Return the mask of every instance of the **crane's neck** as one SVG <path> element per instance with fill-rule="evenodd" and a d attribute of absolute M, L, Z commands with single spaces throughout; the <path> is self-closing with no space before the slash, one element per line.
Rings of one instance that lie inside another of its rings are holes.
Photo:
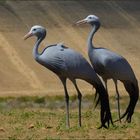
<path fill-rule="evenodd" d="M 45 37 L 41 37 L 37 38 L 37 40 L 34 46 L 33 51 L 33 56 L 35 60 L 39 62 L 40 58 L 40 54 L 38 50 L 40 45 L 40 44 Z"/>
<path fill-rule="evenodd" d="M 96 49 L 92 42 L 94 35 L 99 28 L 100 27 L 100 23 L 98 22 L 96 23 L 90 25 L 92 25 L 92 29 L 90 33 L 89 34 L 87 42 L 88 48 L 88 52 L 90 52 L 95 49 Z"/>

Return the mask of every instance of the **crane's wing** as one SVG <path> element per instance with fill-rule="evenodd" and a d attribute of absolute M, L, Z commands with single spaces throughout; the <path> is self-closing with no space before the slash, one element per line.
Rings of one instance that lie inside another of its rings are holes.
<path fill-rule="evenodd" d="M 72 49 L 69 48 L 59 44 L 57 45 L 46 48 L 44 52 L 41 54 L 40 58 L 42 61 L 42 65 L 43 65 L 51 70 L 57 74 L 64 75 L 70 78 L 72 77 L 75 78 L 79 78 L 84 80 L 89 79 L 98 79 L 96 74 L 94 70 L 82 55 Z"/>
<path fill-rule="evenodd" d="M 112 77 L 113 78 L 115 79 L 116 78 L 120 80 L 128 80 L 132 79 L 131 80 L 135 78 L 135 75 L 130 65 L 127 60 L 123 57 L 113 52 L 106 49 L 97 49 L 97 51 L 93 52 L 95 53 L 91 55 L 94 57 L 91 58 L 93 63 L 92 63 L 95 69 L 99 75 L 104 76 L 108 78 Z"/>

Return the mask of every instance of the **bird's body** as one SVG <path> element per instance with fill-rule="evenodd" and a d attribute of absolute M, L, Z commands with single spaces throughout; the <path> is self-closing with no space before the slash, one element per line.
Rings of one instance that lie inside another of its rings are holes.
<path fill-rule="evenodd" d="M 92 50 L 94 51 L 89 52 L 90 60 L 96 72 L 97 73 L 104 79 L 110 79 L 123 81 L 128 80 L 126 81 L 131 81 L 133 82 L 136 78 L 134 73 L 130 65 L 125 58 L 107 49 L 103 48 L 96 48 Z"/>
<path fill-rule="evenodd" d="M 61 77 L 66 77 L 70 79 L 72 78 L 75 79 L 82 79 L 88 81 L 92 81 L 92 79 L 96 79 L 94 80 L 98 81 L 98 77 L 97 76 L 89 64 L 82 55 L 71 49 L 64 46 L 65 45 L 61 45 L 57 44 L 59 45 L 52 45 L 47 47 L 39 57 L 39 63 L 41 64 L 55 73 Z"/>
<path fill-rule="evenodd" d="M 117 99 L 117 103 L 119 118 L 119 120 L 127 115 L 127 119 L 125 119 L 129 122 L 131 122 L 131 118 L 133 114 L 137 101 L 138 101 L 139 93 L 138 83 L 134 73 L 130 65 L 127 60 L 123 57 L 107 49 L 103 48 L 96 48 L 93 44 L 93 39 L 94 35 L 96 32 L 100 27 L 100 22 L 98 17 L 94 15 L 89 15 L 84 19 L 77 22 L 76 24 L 80 24 L 87 23 L 91 24 L 92 28 L 91 32 L 89 34 L 87 42 L 88 48 L 88 55 L 92 65 L 94 68 L 97 74 L 99 74 L 102 78 L 105 83 L 106 88 L 108 91 L 107 86 L 107 80 L 112 78 L 115 84 Z M 119 79 L 122 83 L 123 81 L 124 86 L 128 93 L 130 97 L 130 102 L 128 107 L 126 111 L 122 116 L 121 118 L 120 113 L 120 112 L 119 93 L 117 83 L 117 82 Z"/>
<path fill-rule="evenodd" d="M 40 26 L 33 26 L 30 31 L 25 37 L 25 39 L 26 39 L 31 36 L 37 36 L 37 40 L 33 49 L 33 56 L 34 58 L 37 62 L 53 72 L 59 77 L 63 85 L 65 94 L 66 108 L 66 124 L 68 128 L 70 126 L 69 121 L 69 97 L 66 84 L 66 80 L 69 79 L 71 80 L 75 87 L 78 95 L 79 107 L 79 126 L 81 126 L 81 103 L 82 95 L 77 85 L 76 80 L 77 79 L 81 79 L 86 81 L 96 88 L 96 92 L 97 91 L 99 95 L 99 99 L 101 106 L 101 127 L 106 127 L 106 122 L 109 126 L 110 121 L 112 124 L 112 119 L 109 104 L 108 96 L 106 91 L 101 81 L 97 75 L 96 74 L 94 70 L 83 56 L 77 52 L 61 44 L 57 44 L 48 46 L 40 53 L 38 51 L 39 46 L 41 42 L 45 37 L 46 35 L 46 31 L 44 27 Z"/>

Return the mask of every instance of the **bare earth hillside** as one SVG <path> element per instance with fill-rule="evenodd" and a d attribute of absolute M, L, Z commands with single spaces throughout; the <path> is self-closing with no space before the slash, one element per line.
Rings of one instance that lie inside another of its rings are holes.
<path fill-rule="evenodd" d="M 73 48 L 81 53 L 88 59 L 87 55 L 87 51 L 86 47 L 87 37 L 90 30 L 90 26 L 77 27 L 73 25 L 74 22 L 85 17 L 90 14 L 94 14 L 100 17 L 101 23 L 102 25 L 100 29 L 96 34 L 94 41 L 95 46 L 101 46 L 109 49 L 124 56 L 129 62 L 133 68 L 137 78 L 140 84 L 140 1 L 136 0 L 45 0 L 47 1 L 41 0 L 32 1 L 22 0 L 2 0 L 0 3 L 0 68 L 0 96 L 10 96 L 33 95 L 50 95 L 59 94 L 63 95 L 63 89 L 61 84 L 58 78 L 50 71 L 46 69 L 40 65 L 33 59 L 32 54 L 32 49 L 35 42 L 35 38 L 30 39 L 26 41 L 23 40 L 23 36 L 29 31 L 31 26 L 38 24 L 43 26 L 47 28 L 48 30 L 46 39 L 43 42 L 40 51 L 47 45 L 62 42 L 67 46 Z M 85 93 L 93 93 L 92 87 L 83 81 L 79 81 L 79 86 L 81 90 Z M 71 83 L 69 82 L 68 88 L 73 94 L 75 91 Z M 114 87 L 111 80 L 110 82 L 110 90 L 113 95 L 114 93 Z M 120 82 L 120 89 L 122 92 L 122 94 L 126 94 L 121 84 Z"/>

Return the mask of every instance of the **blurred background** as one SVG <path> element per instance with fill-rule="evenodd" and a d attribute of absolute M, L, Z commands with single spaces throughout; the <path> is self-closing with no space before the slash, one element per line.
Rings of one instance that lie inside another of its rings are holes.
<path fill-rule="evenodd" d="M 32 56 L 32 50 L 35 42 L 35 38 L 28 39 L 27 41 L 23 41 L 23 36 L 28 32 L 33 25 L 40 25 L 44 26 L 47 30 L 47 35 L 45 39 L 42 43 L 40 49 L 40 53 L 46 45 L 54 44 L 62 42 L 67 46 L 74 49 L 84 55 L 88 60 L 87 51 L 87 38 L 91 28 L 90 26 L 82 26 L 78 27 L 73 25 L 77 20 L 84 18 L 89 14 L 93 14 L 97 15 L 100 19 L 101 23 L 101 27 L 96 34 L 94 38 L 94 43 L 96 47 L 102 47 L 107 48 L 123 56 L 128 60 L 132 67 L 140 84 L 140 1 L 136 0 L 74 0 L 32 0 L 20 0 L 0 0 L 0 96 L 12 96 L 39 95 L 43 96 L 48 95 L 63 95 L 63 89 L 62 85 L 56 75 L 47 69 L 43 67 L 34 60 Z M 78 83 L 79 87 L 84 94 L 93 94 L 92 87 L 88 84 L 79 80 Z M 109 88 L 110 94 L 114 95 L 115 93 L 114 85 L 112 81 L 109 81 Z M 76 93 L 73 86 L 68 80 L 68 87 L 71 95 Z M 119 88 L 121 95 L 127 95 L 121 83 L 119 83 Z"/>

